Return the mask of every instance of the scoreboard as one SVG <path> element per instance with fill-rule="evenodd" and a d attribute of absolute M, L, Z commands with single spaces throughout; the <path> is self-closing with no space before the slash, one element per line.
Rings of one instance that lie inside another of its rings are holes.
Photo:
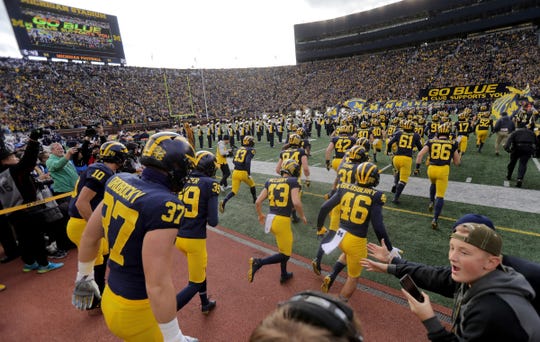
<path fill-rule="evenodd" d="M 71 60 L 126 64 L 117 17 L 93 11 L 37 0 L 4 0 L 21 54 L 25 57 L 32 56 L 38 56 L 50 58 L 61 58 Z"/>

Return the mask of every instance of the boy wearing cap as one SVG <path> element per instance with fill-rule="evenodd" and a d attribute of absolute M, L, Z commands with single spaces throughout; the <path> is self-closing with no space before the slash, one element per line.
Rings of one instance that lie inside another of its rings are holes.
<path fill-rule="evenodd" d="M 451 235 L 449 253 L 450 267 L 437 267 L 413 263 L 383 264 L 364 259 L 361 264 L 371 271 L 386 272 L 399 277 L 409 273 L 419 287 L 454 299 L 452 330 L 446 330 L 434 314 L 428 295 L 424 293 L 424 302 L 420 303 L 408 293 L 404 291 L 412 311 L 421 319 L 428 332 L 428 338 L 433 341 L 459 340 L 512 341 L 537 341 L 540 337 L 540 318 L 529 301 L 534 297 L 535 293 L 531 286 L 522 275 L 511 268 L 502 266 L 501 259 L 502 239 L 492 228 L 480 223 L 463 223 L 455 226 L 455 232 Z"/>

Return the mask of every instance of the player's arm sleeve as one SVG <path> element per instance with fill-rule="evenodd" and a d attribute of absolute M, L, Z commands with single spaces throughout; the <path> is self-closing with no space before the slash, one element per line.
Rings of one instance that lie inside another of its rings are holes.
<path fill-rule="evenodd" d="M 387 233 L 383 222 L 382 209 L 382 205 L 374 205 L 371 209 L 371 221 L 376 235 L 378 240 L 384 239 L 387 248 L 391 251 L 393 247 Z"/>
<path fill-rule="evenodd" d="M 208 213 L 207 222 L 209 226 L 214 227 L 218 224 L 218 196 L 213 193 L 208 202 Z"/>

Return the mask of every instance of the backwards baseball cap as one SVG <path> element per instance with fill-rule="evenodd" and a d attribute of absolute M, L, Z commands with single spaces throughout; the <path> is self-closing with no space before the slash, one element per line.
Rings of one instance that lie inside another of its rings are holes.
<path fill-rule="evenodd" d="M 451 234 L 451 238 L 457 239 L 477 247 L 493 255 L 497 256 L 501 255 L 502 245 L 502 239 L 498 233 L 493 229 L 484 224 L 476 223 L 463 223 L 462 225 L 469 230 L 469 234 L 466 236 L 455 232 Z"/>
<path fill-rule="evenodd" d="M 483 215 L 470 213 L 466 214 L 457 220 L 454 224 L 452 228 L 453 231 L 455 231 L 456 227 L 461 224 L 468 223 L 474 223 L 483 224 L 487 226 L 492 229 L 496 229 L 492 221 L 487 217 Z"/>

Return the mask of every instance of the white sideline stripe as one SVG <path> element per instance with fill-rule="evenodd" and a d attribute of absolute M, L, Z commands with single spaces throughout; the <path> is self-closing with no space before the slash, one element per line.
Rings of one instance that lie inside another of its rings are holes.
<path fill-rule="evenodd" d="M 385 171 L 387 169 L 392 166 L 392 164 L 388 164 L 388 165 L 379 170 L 379 173 L 381 173 Z"/>
<path fill-rule="evenodd" d="M 467 177 L 466 179 L 466 183 L 471 183 L 472 179 L 472 177 Z"/>
<path fill-rule="evenodd" d="M 540 170 L 540 163 L 537 158 L 532 158 L 532 159 L 538 170 L 539 172 Z"/>
<path fill-rule="evenodd" d="M 312 151 L 311 153 L 312 155 L 315 154 L 320 153 L 327 150 L 325 149 L 327 148 L 315 151 Z"/>
<path fill-rule="evenodd" d="M 310 166 L 315 166 L 313 167 L 318 166 L 319 166 L 322 164 L 320 163 L 316 163 Z"/>

